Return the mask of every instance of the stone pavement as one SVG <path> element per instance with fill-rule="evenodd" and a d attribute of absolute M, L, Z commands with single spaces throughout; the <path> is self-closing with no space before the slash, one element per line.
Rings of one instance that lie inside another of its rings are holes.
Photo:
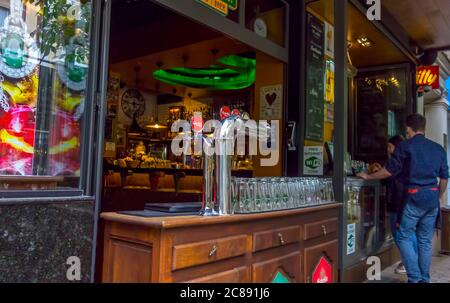
<path fill-rule="evenodd" d="M 450 256 L 440 254 L 433 256 L 431 272 L 431 283 L 450 283 Z M 370 281 L 373 283 L 407 283 L 407 275 L 397 275 L 394 271 L 398 263 L 386 269 L 382 272 L 381 281 Z"/>

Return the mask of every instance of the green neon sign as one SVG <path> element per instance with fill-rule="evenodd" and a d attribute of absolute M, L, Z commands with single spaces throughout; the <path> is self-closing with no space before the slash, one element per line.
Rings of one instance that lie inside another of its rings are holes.
<path fill-rule="evenodd" d="M 184 86 L 192 88 L 197 88 L 217 90 L 237 90 L 249 87 L 256 81 L 256 59 L 247 58 L 235 55 L 228 55 L 217 60 L 220 65 L 211 65 L 210 67 L 201 69 L 197 68 L 176 67 L 168 70 L 158 70 L 153 73 L 153 77 L 158 80 L 165 83 L 178 86 Z"/>

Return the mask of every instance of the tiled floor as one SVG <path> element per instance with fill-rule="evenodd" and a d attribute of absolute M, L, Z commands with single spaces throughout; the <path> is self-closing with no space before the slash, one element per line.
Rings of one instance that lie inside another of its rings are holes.
<path fill-rule="evenodd" d="M 433 256 L 431 272 L 431 283 L 450 283 L 450 256 L 442 255 Z M 381 281 L 374 281 L 380 283 L 407 283 L 407 275 L 396 275 L 394 271 L 397 265 L 396 263 L 395 265 L 390 267 L 386 269 L 382 272 Z"/>

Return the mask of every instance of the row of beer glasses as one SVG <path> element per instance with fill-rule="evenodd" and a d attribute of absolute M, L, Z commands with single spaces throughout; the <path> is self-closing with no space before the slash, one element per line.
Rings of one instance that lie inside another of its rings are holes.
<path fill-rule="evenodd" d="M 298 178 L 268 177 L 266 178 L 233 178 L 231 189 L 233 208 L 233 213 L 244 213 L 263 212 L 277 210 L 297 208 L 310 206 L 333 202 L 334 200 L 332 180 L 325 178 Z"/>

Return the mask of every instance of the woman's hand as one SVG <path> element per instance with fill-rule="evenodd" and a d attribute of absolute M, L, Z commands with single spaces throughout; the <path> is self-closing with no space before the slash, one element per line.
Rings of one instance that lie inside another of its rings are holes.
<path fill-rule="evenodd" d="M 359 173 L 356 175 L 364 180 L 368 180 L 369 178 L 369 174 L 362 172 L 363 173 Z"/>

